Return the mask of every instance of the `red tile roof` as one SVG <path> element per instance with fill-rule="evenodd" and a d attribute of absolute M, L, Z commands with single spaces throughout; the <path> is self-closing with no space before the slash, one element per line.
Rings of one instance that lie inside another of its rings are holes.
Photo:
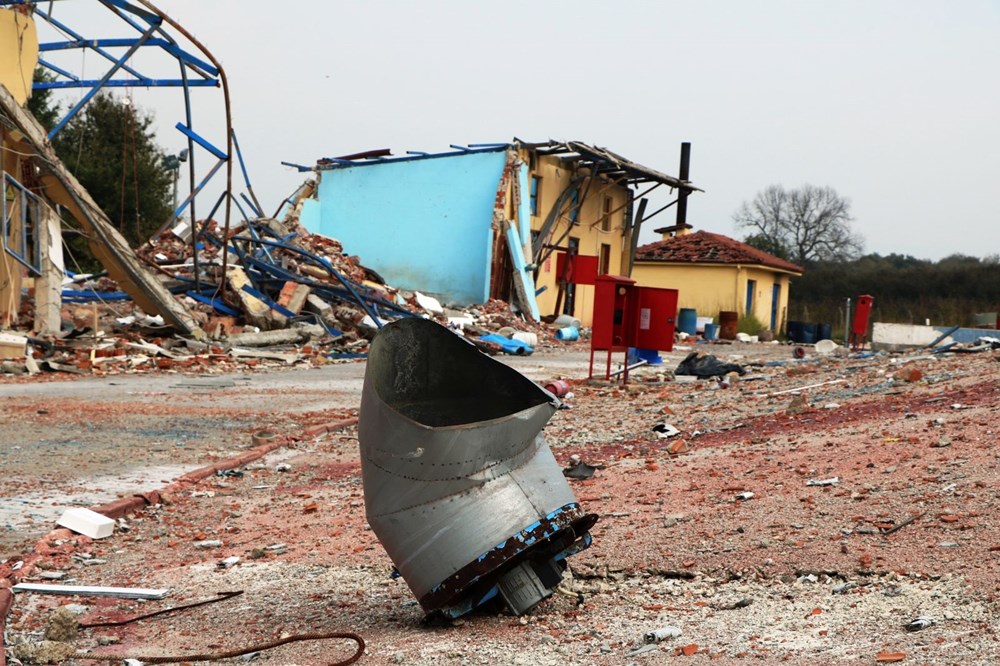
<path fill-rule="evenodd" d="M 704 231 L 699 231 L 691 234 L 677 236 L 638 247 L 636 253 L 636 260 L 669 263 L 754 264 L 802 274 L 804 268 L 729 237 Z"/>

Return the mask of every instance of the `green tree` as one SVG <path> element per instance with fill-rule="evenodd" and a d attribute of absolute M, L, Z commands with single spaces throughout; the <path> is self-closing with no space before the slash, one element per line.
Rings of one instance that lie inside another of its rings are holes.
<path fill-rule="evenodd" d="M 49 89 L 34 90 L 26 105 L 27 110 L 33 114 L 46 131 L 51 131 L 60 118 L 61 112 L 60 107 L 52 98 L 53 91 Z M 34 81 L 52 82 L 57 77 L 39 66 L 34 73 Z"/>
<path fill-rule="evenodd" d="M 145 242 L 172 213 L 172 173 L 165 168 L 165 153 L 154 141 L 152 116 L 138 110 L 131 104 L 102 91 L 54 137 L 53 144 L 62 161 L 88 191 L 111 221 L 118 228 L 133 247 Z"/>
<path fill-rule="evenodd" d="M 761 250 L 781 259 L 788 260 L 789 256 L 788 250 L 781 244 L 780 240 L 773 238 L 762 233 L 758 233 L 746 237 L 743 242 L 757 249 Z"/>
<path fill-rule="evenodd" d="M 732 217 L 737 226 L 751 231 L 750 237 L 769 247 L 786 249 L 790 260 L 800 265 L 818 261 L 842 261 L 857 258 L 863 246 L 863 240 L 850 229 L 850 201 L 829 187 L 819 187 L 807 184 L 799 188 L 788 190 L 779 185 L 773 185 L 758 193 L 751 202 L 745 202 Z"/>

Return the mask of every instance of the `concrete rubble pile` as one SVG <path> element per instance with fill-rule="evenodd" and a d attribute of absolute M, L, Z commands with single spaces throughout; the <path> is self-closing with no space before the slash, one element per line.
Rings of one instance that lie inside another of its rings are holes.
<path fill-rule="evenodd" d="M 201 328 L 194 336 L 180 333 L 160 316 L 147 314 L 105 274 L 76 276 L 64 280 L 61 332 L 42 338 L 14 332 L 5 333 L 0 374 L 35 374 L 43 370 L 79 373 L 197 369 L 218 372 L 264 366 L 300 364 L 316 365 L 365 356 L 370 340 L 382 324 L 404 317 L 431 318 L 463 335 L 484 352 L 494 354 L 504 351 L 488 334 L 537 331 L 535 338 L 548 337 L 544 325 L 530 325 L 500 300 L 458 310 L 446 309 L 433 297 L 387 285 L 378 274 L 362 265 L 358 257 L 345 254 L 339 240 L 311 233 L 295 223 L 294 209 L 284 222 L 266 218 L 248 221 L 231 230 L 224 254 L 223 229 L 213 221 L 202 223 L 196 263 L 189 237 L 182 238 L 183 231 L 167 231 L 143 245 L 135 253 Z M 29 297 L 22 302 L 21 322 L 31 322 L 33 300 Z M 196 289 L 195 266 L 201 283 Z"/>

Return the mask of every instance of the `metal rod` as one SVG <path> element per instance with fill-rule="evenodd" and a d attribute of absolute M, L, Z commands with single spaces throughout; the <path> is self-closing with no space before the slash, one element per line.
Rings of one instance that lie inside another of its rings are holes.
<path fill-rule="evenodd" d="M 645 217 L 644 220 L 649 220 L 670 207 L 678 203 L 679 199 L 675 199 L 675 200 L 663 206 Z"/>
<path fill-rule="evenodd" d="M 235 132 L 232 137 L 235 149 L 235 153 L 239 163 L 244 180 L 246 188 L 253 202 L 252 205 L 258 217 L 264 217 L 263 209 L 252 187 L 246 167 Z"/>
<path fill-rule="evenodd" d="M 851 299 L 849 296 L 846 300 L 845 313 L 845 320 L 844 343 L 845 347 L 849 344 L 850 338 L 851 323 L 850 319 L 851 303 Z"/>
<path fill-rule="evenodd" d="M 649 364 L 647 360 L 643 359 L 635 363 L 636 364 L 629 365 L 613 372 L 608 374 L 608 378 L 615 377 L 621 374 L 635 369 L 644 365 Z"/>

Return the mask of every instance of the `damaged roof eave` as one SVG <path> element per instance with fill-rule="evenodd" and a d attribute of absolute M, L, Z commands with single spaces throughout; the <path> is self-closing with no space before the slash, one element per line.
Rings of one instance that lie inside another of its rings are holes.
<path fill-rule="evenodd" d="M 725 262 L 721 261 L 717 262 L 708 262 L 704 261 L 698 262 L 677 261 L 645 258 L 637 258 L 634 260 L 636 265 L 643 264 L 652 266 L 657 265 L 667 265 L 679 267 L 729 267 L 738 270 L 745 268 L 754 268 L 761 269 L 776 273 L 788 275 L 794 277 L 802 277 L 803 271 L 794 271 L 761 263 L 742 262 L 736 263 Z"/>
<path fill-rule="evenodd" d="M 632 161 L 607 149 L 597 147 L 578 141 L 559 142 L 553 141 L 538 143 L 525 142 L 515 138 L 515 143 L 520 147 L 536 151 L 543 155 L 553 155 L 562 160 L 580 162 L 585 160 L 590 163 L 582 166 L 590 166 L 599 174 L 611 173 L 627 177 L 630 183 L 655 182 L 672 188 L 685 190 L 689 192 L 705 192 L 700 188 L 693 186 L 689 181 L 685 181 Z"/>

